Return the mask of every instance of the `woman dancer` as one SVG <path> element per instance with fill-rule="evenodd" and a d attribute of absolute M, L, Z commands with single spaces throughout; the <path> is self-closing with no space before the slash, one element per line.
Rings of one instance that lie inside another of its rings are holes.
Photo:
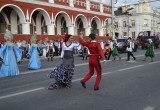
<path fill-rule="evenodd" d="M 30 55 L 30 61 L 29 59 L 28 69 L 40 69 L 41 67 L 41 63 L 39 54 L 41 53 L 41 52 L 38 46 L 37 45 L 37 36 L 35 35 L 34 34 L 31 38 L 31 46 L 30 46 L 28 54 Z"/>
<path fill-rule="evenodd" d="M 148 47 L 146 53 L 145 52 L 145 57 L 143 61 L 146 61 L 146 58 L 149 57 L 151 58 L 151 62 L 153 62 L 154 52 L 154 45 L 152 39 L 147 40 L 149 41 Z"/>
<path fill-rule="evenodd" d="M 64 40 L 63 44 L 62 45 L 62 53 L 61 51 L 62 64 L 61 64 L 58 66 L 52 71 L 50 73 L 48 76 L 49 78 L 53 78 L 55 79 L 55 83 L 54 83 L 51 85 L 50 86 L 48 89 L 51 90 L 58 89 L 62 87 L 66 87 L 70 88 L 71 87 L 71 83 L 72 77 L 74 73 L 74 64 L 73 49 L 75 46 L 79 46 L 80 45 L 72 42 L 73 40 L 73 39 L 72 35 L 70 35 L 66 34 Z"/>
<path fill-rule="evenodd" d="M 13 36 L 12 34 L 8 29 L 4 35 L 4 40 L 5 38 L 6 42 L 2 48 L 0 50 L 0 56 L 2 60 L 2 65 L 0 71 L 0 76 L 13 76 L 18 75 L 20 74 L 19 69 L 17 63 L 21 60 L 22 54 L 21 48 L 20 50 L 13 42 Z"/>

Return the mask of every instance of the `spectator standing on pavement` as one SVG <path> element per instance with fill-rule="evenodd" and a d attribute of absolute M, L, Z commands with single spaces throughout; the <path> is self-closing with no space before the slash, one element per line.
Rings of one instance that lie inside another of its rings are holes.
<path fill-rule="evenodd" d="M 55 56 L 58 56 L 59 52 L 59 44 L 58 40 L 55 40 L 54 44 L 55 52 Z"/>
<path fill-rule="evenodd" d="M 5 35 L 4 33 L 4 38 L 6 41 L 6 42 L 2 48 L 0 50 L 0 56 L 2 60 L 2 65 L 0 71 L 0 76 L 12 76 L 19 75 L 20 73 L 17 63 L 18 62 L 21 60 L 22 53 L 21 49 L 18 48 L 13 42 L 13 37 L 12 33 L 8 30 L 7 29 Z"/>
<path fill-rule="evenodd" d="M 143 61 L 146 61 L 146 58 L 149 57 L 151 58 L 151 62 L 153 62 L 154 52 L 154 45 L 152 39 L 147 40 L 149 41 L 147 48 L 148 47 L 145 53 L 145 57 Z"/>
<path fill-rule="evenodd" d="M 89 51 L 87 47 L 85 46 L 83 46 L 82 49 L 82 54 L 83 60 L 86 59 L 87 61 Z"/>
<path fill-rule="evenodd" d="M 131 39 L 131 37 L 128 38 L 127 49 L 127 60 L 125 61 L 129 61 L 130 60 L 130 56 L 132 56 L 135 61 L 136 59 L 132 52 L 133 52 L 134 44 Z"/>
<path fill-rule="evenodd" d="M 110 39 L 109 40 L 110 52 L 109 51 L 108 59 L 109 61 L 111 54 L 112 56 L 113 48 L 113 41 L 114 40 Z"/>
<path fill-rule="evenodd" d="M 63 44 L 62 45 L 62 53 L 61 51 L 62 64 L 58 65 L 53 71 L 52 70 L 48 76 L 49 78 L 53 78 L 55 79 L 55 83 L 54 83 L 51 85 L 50 86 L 48 89 L 51 90 L 58 89 L 64 87 L 70 88 L 71 87 L 71 83 L 72 77 L 74 73 L 74 62 L 73 49 L 75 46 L 79 46 L 79 44 L 73 43 L 73 36 L 71 35 L 66 34 L 64 40 Z"/>
<path fill-rule="evenodd" d="M 90 42 L 85 42 L 83 41 L 83 37 L 82 35 L 79 39 L 80 44 L 84 46 L 88 47 L 90 53 L 89 60 L 89 69 L 90 69 L 88 74 L 81 80 L 81 83 L 84 88 L 86 88 L 86 87 L 85 83 L 92 77 L 94 73 L 94 69 L 96 70 L 97 74 L 96 82 L 95 83 L 94 88 L 95 92 L 97 90 L 99 90 L 99 86 L 101 79 L 101 66 L 99 56 L 100 54 L 101 56 L 105 63 L 106 63 L 106 61 L 103 50 L 102 49 L 100 43 L 99 43 L 94 39 L 96 39 L 96 35 L 91 33 L 89 36 Z"/>
<path fill-rule="evenodd" d="M 110 53 L 110 48 L 108 43 L 106 43 L 103 51 L 106 59 L 108 59 L 109 51 Z"/>
<path fill-rule="evenodd" d="M 28 69 L 40 69 L 41 67 L 41 63 L 39 54 L 41 53 L 40 49 L 37 44 L 37 36 L 35 35 L 34 34 L 31 38 L 31 46 L 30 46 L 28 54 L 30 55 L 30 61 L 29 59 Z"/>
<path fill-rule="evenodd" d="M 55 50 L 53 45 L 53 41 L 51 39 L 49 42 L 48 40 L 47 47 L 47 56 L 46 54 L 47 58 L 47 61 L 49 61 L 50 57 L 52 62 L 53 60 Z"/>
<path fill-rule="evenodd" d="M 22 59 L 26 58 L 26 41 L 24 39 L 21 43 L 22 55 Z"/>

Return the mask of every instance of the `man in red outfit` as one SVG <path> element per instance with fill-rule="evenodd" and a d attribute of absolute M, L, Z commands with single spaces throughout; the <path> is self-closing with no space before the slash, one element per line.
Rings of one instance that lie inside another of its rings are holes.
<path fill-rule="evenodd" d="M 92 77 L 94 73 L 94 69 L 96 70 L 97 74 L 96 82 L 95 83 L 94 88 L 95 92 L 97 90 L 99 90 L 99 86 L 101 79 L 101 66 L 99 56 L 100 54 L 101 56 L 105 63 L 106 63 L 106 60 L 102 49 L 100 43 L 96 42 L 95 37 L 96 39 L 96 35 L 91 33 L 89 36 L 90 42 L 85 42 L 83 41 L 83 37 L 82 35 L 79 39 L 80 44 L 84 46 L 88 47 L 90 53 L 89 58 L 89 72 L 81 81 L 82 86 L 85 88 L 86 88 L 85 82 L 86 82 Z"/>

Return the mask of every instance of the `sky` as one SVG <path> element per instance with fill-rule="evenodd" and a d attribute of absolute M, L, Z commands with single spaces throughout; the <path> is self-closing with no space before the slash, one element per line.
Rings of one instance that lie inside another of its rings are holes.
<path fill-rule="evenodd" d="M 125 4 L 131 4 L 138 3 L 139 0 L 118 0 L 117 1 L 118 2 L 114 5 L 117 6 L 124 6 Z M 151 1 L 157 1 L 155 2 L 150 3 L 153 8 L 160 8 L 160 0 L 148 0 Z M 106 4 L 110 3 L 111 0 L 102 0 L 102 2 Z M 97 1 L 99 0 L 95 0 L 93 1 Z M 116 0 L 113 0 L 115 1 L 116 1 Z M 124 2 L 126 1 L 126 3 Z"/>

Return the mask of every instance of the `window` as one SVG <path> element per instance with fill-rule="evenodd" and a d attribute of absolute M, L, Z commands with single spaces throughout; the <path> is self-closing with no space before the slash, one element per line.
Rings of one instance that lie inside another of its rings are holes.
<path fill-rule="evenodd" d="M 135 20 L 130 21 L 132 22 L 132 27 L 135 27 Z"/>
<path fill-rule="evenodd" d="M 124 37 L 127 36 L 127 32 L 123 32 L 123 35 Z"/>
<path fill-rule="evenodd" d="M 135 38 L 135 32 L 132 32 L 132 38 Z"/>
<path fill-rule="evenodd" d="M 118 22 L 115 22 L 115 28 L 118 28 Z"/>
<path fill-rule="evenodd" d="M 148 25 L 148 19 L 144 19 L 144 22 L 143 24 L 146 28 Z"/>
<path fill-rule="evenodd" d="M 126 22 L 127 21 L 123 21 L 123 27 L 127 27 Z"/>

